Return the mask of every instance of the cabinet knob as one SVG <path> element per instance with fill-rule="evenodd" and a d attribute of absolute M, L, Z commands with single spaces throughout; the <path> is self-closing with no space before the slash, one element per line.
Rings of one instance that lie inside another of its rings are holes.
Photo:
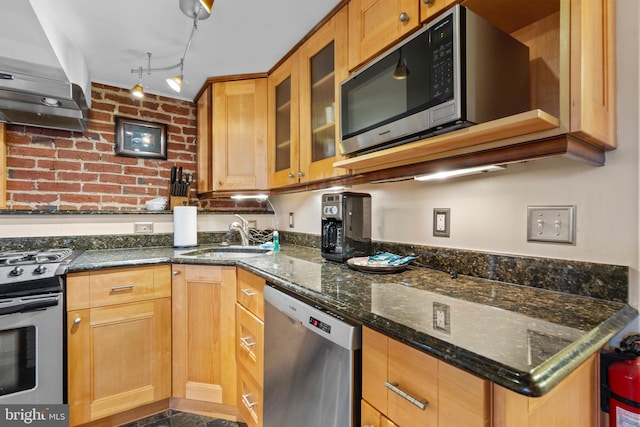
<path fill-rule="evenodd" d="M 434 2 L 434 0 L 423 0 L 423 3 L 429 5 L 429 4 L 433 4 Z"/>
<path fill-rule="evenodd" d="M 173 276 L 176 276 L 180 274 L 181 273 L 177 270 L 173 270 L 172 273 Z"/>
<path fill-rule="evenodd" d="M 404 23 L 409 21 L 409 16 L 406 12 L 402 12 L 401 14 L 400 12 L 399 18 L 400 22 L 402 22 Z"/>
<path fill-rule="evenodd" d="M 217 186 L 221 186 L 222 185 L 222 181 L 218 180 L 217 179 L 216 184 Z"/>
<path fill-rule="evenodd" d="M 305 174 L 303 173 L 305 172 L 299 171 L 298 174 L 299 177 L 304 177 Z"/>
<path fill-rule="evenodd" d="M 81 317 L 76 317 L 73 322 L 76 326 L 77 325 L 81 323 Z"/>
<path fill-rule="evenodd" d="M 287 174 L 287 177 L 291 179 L 292 178 L 294 178 L 294 174 L 290 172 L 290 173 Z"/>

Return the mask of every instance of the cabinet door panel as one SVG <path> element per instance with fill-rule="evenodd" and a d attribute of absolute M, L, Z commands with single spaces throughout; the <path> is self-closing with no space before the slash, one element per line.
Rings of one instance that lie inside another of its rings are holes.
<path fill-rule="evenodd" d="M 349 19 L 349 69 L 353 70 L 398 40 L 404 35 L 418 28 L 420 23 L 419 14 L 419 4 L 417 0 L 351 0 L 348 7 Z M 405 13 L 408 18 L 404 21 L 400 20 L 400 13 Z"/>
<path fill-rule="evenodd" d="M 387 368 L 388 338 L 382 334 L 365 327 L 362 330 L 362 370 L 363 374 L 362 383 L 362 397 L 377 409 L 383 413 L 387 413 L 387 390 L 384 384 L 387 379 Z"/>
<path fill-rule="evenodd" d="M 213 133 L 213 157 L 215 189 L 220 190 L 251 189 L 266 189 L 266 79 L 256 79 L 225 82 L 214 84 Z"/>
<path fill-rule="evenodd" d="M 298 55 L 294 54 L 281 64 L 268 78 L 268 139 L 269 143 L 268 154 L 269 187 L 271 188 L 298 183 L 299 133 L 299 88 Z"/>
<path fill-rule="evenodd" d="M 110 306 L 68 313 L 69 330 L 68 341 L 70 424 L 75 425 L 112 415 L 166 398 L 170 397 L 171 324 L 170 320 L 171 306 L 170 298 Z"/>
<path fill-rule="evenodd" d="M 235 267 L 195 266 L 174 265 L 172 318 L 173 322 L 173 396 L 177 397 L 231 405 L 236 405 L 235 317 L 235 300 L 236 290 Z"/>
<path fill-rule="evenodd" d="M 301 182 L 306 182 L 329 178 L 345 174 L 347 170 L 333 167 L 333 163 L 340 159 L 339 134 L 339 83 L 348 76 L 347 65 L 347 11 L 345 7 L 311 37 L 299 50 L 300 88 L 300 158 Z"/>
<path fill-rule="evenodd" d="M 437 426 L 438 418 L 438 360 L 432 357 L 395 340 L 389 338 L 388 351 L 388 382 L 397 384 L 399 389 L 418 400 L 426 400 L 426 409 L 420 409 L 398 394 L 392 391 L 388 391 L 388 410 L 387 414 L 390 419 L 401 426 L 419 425 L 428 427 Z"/>
<path fill-rule="evenodd" d="M 487 427 L 491 425 L 490 406 L 490 382 L 474 376 L 444 362 L 439 362 L 438 366 L 439 372 L 438 390 L 439 396 L 439 406 L 438 411 L 439 427 L 455 427 L 459 426 L 472 427 Z"/>

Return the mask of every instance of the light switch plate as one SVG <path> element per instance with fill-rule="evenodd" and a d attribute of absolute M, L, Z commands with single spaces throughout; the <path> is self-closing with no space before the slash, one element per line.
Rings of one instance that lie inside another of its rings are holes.
<path fill-rule="evenodd" d="M 442 237 L 450 237 L 450 208 L 434 208 L 433 215 L 433 236 Z"/>
<path fill-rule="evenodd" d="M 575 205 L 568 205 L 564 206 L 528 206 L 527 225 L 527 241 L 533 241 L 570 244 L 575 244 Z"/>

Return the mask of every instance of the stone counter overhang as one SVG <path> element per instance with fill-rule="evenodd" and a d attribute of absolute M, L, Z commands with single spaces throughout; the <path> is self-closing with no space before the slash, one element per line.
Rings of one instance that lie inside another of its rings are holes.
<path fill-rule="evenodd" d="M 380 275 L 355 271 L 345 265 L 322 260 L 320 250 L 285 244 L 280 252 L 240 258 L 231 254 L 203 256 L 184 255 L 195 250 L 161 247 L 86 251 L 68 266 L 69 273 L 115 267 L 129 267 L 163 263 L 238 266 L 261 276 L 277 287 L 317 303 L 465 370 L 521 394 L 536 397 L 545 394 L 602 347 L 638 315 L 637 311 L 626 304 L 460 275 L 453 277 L 443 272 L 425 268 L 410 268 L 400 273 Z M 433 305 L 449 307 L 449 330 L 436 328 Z"/>

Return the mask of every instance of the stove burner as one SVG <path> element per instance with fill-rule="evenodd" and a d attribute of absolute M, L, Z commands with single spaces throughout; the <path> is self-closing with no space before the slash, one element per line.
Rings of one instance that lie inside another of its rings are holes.
<path fill-rule="evenodd" d="M 40 251 L 12 251 L 0 252 L 0 266 L 17 265 L 23 265 L 42 264 L 60 262 L 72 254 L 72 250 L 67 248 L 63 248 L 61 249 L 51 249 Z"/>

